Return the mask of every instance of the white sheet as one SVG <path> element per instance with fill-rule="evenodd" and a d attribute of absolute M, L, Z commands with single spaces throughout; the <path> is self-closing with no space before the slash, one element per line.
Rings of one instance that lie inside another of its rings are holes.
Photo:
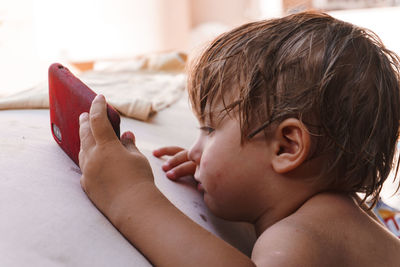
<path fill-rule="evenodd" d="M 92 204 L 81 190 L 79 182 L 80 175 L 78 167 L 66 156 L 54 141 L 50 133 L 49 110 L 10 110 L 0 112 L 0 249 L 1 253 L 0 266 L 151 266 L 148 262 L 108 221 Z M 196 123 L 187 106 L 187 99 L 183 98 L 171 107 L 151 118 L 148 123 L 122 117 L 121 130 L 131 130 L 136 134 L 138 147 L 147 155 L 153 168 L 157 186 L 176 206 L 195 221 L 210 231 L 224 239 L 249 255 L 255 238 L 253 228 L 245 224 L 225 222 L 212 215 L 203 204 L 202 197 L 190 182 L 175 183 L 168 180 L 161 168 L 162 160 L 150 156 L 153 149 L 163 145 L 179 145 L 188 147 L 195 138 L 196 130 Z M 196 245 L 196 240 L 193 240 L 193 249 Z"/>

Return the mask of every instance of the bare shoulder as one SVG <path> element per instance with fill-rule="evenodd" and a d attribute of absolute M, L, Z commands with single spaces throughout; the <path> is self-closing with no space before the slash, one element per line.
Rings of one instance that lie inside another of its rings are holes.
<path fill-rule="evenodd" d="M 252 256 L 253 262 L 258 266 L 327 266 L 322 263 L 323 248 L 318 243 L 314 233 L 311 232 L 306 228 L 298 224 L 287 222 L 279 222 L 268 229 L 259 237 L 253 249 Z"/>
<path fill-rule="evenodd" d="M 400 261 L 400 241 L 377 222 L 358 207 L 351 198 L 333 194 L 322 194 L 309 200 L 293 214 L 270 227 L 259 237 L 253 250 L 252 259 L 259 266 L 397 266 Z"/>

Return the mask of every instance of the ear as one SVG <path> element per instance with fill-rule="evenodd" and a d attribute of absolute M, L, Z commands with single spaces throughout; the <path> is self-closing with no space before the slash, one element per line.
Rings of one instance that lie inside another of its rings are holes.
<path fill-rule="evenodd" d="M 275 172 L 280 173 L 285 173 L 293 170 L 300 166 L 307 158 L 309 153 L 311 144 L 310 135 L 308 131 L 303 123 L 297 119 L 293 118 L 289 118 L 280 123 L 276 129 L 274 141 L 273 146 L 273 150 L 274 154 L 272 160 L 272 166 Z"/>

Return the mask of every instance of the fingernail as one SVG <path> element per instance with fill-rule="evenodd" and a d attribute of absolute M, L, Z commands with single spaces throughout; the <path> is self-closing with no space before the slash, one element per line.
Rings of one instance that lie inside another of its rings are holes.
<path fill-rule="evenodd" d="M 168 162 L 166 162 L 162 165 L 162 169 L 165 171 L 168 171 L 170 168 L 170 166 Z"/>
<path fill-rule="evenodd" d="M 170 172 L 169 170 L 166 174 L 166 176 L 170 179 L 175 179 L 176 177 L 176 175 L 174 171 L 172 169 Z"/>
<path fill-rule="evenodd" d="M 104 95 L 100 94 L 99 94 L 97 95 L 96 95 L 95 99 L 104 100 L 105 99 Z"/>
<path fill-rule="evenodd" d="M 121 138 L 120 138 L 122 142 L 128 143 L 132 143 L 135 144 L 136 142 L 136 138 L 134 134 L 132 132 L 128 131 L 122 134 Z"/>
<path fill-rule="evenodd" d="M 121 137 L 123 139 L 134 139 L 135 137 L 133 133 L 129 131 L 125 132 L 124 132 Z"/>
<path fill-rule="evenodd" d="M 88 114 L 87 112 L 83 112 L 85 113 L 81 113 L 79 117 L 79 121 L 81 122 L 83 120 L 87 118 Z"/>

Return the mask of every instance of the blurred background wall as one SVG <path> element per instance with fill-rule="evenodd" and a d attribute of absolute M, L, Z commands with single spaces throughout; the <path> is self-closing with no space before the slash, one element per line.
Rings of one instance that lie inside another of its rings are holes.
<path fill-rule="evenodd" d="M 67 1 L 55 0 L 0 0 L 0 96 L 14 91 L 28 88 L 36 83 L 47 79 L 47 68 L 53 62 L 72 64 L 83 69 L 90 67 L 90 63 L 96 60 L 113 60 L 124 59 L 143 54 L 176 50 L 184 51 L 190 54 L 199 49 L 218 34 L 240 24 L 254 20 L 281 16 L 308 9 L 318 9 L 326 11 L 339 18 L 374 30 L 389 48 L 400 53 L 400 39 L 396 28 L 400 23 L 400 0 L 191 0 L 71 0 Z"/>

